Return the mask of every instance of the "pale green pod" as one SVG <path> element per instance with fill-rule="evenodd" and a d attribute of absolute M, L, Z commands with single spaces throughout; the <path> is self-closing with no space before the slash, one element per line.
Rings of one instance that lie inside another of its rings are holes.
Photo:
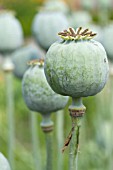
<path fill-rule="evenodd" d="M 85 36 L 86 33 L 81 35 L 76 32 L 73 34 L 78 35 L 74 37 L 72 36 L 64 36 L 62 41 L 58 42 L 56 42 L 52 45 L 51 46 L 48 51 L 45 60 L 45 74 L 48 82 L 53 90 L 57 93 L 63 95 L 70 96 L 74 98 L 91 96 L 96 94 L 102 90 L 106 83 L 108 77 L 109 69 L 107 57 L 104 47 L 98 42 L 94 40 L 90 40 L 91 38 L 90 36 L 86 37 Z M 68 34 L 70 33 L 71 34 L 68 29 Z M 95 35 L 91 33 L 91 36 Z M 62 33 L 65 34 L 67 33 Z"/>
<path fill-rule="evenodd" d="M 68 99 L 68 97 L 65 97 L 55 93 L 50 87 L 46 80 L 43 67 L 41 67 L 37 65 L 31 65 L 29 69 L 25 72 L 22 83 L 22 91 L 25 102 L 29 109 L 33 111 L 39 112 L 43 114 L 47 114 L 64 108 L 67 103 Z"/>
<path fill-rule="evenodd" d="M 60 0 L 48 0 L 44 2 L 44 7 L 45 7 L 49 10 L 53 10 L 51 9 L 55 10 L 63 12 L 61 13 L 67 14 L 69 11 L 69 7 L 68 6 L 64 1 Z"/>
<path fill-rule="evenodd" d="M 110 60 L 113 60 L 113 23 L 112 23 L 108 25 L 103 29 L 103 36 L 102 43 L 105 48 L 107 53 Z"/>
<path fill-rule="evenodd" d="M 55 41 L 59 39 L 59 36 L 58 38 L 57 34 L 60 30 L 65 29 L 69 26 L 68 22 L 65 16 L 62 12 L 56 11 L 45 11 L 47 10 L 40 12 L 37 14 L 36 15 L 33 21 L 32 30 L 34 37 L 41 47 L 43 47 L 46 51 L 50 46 L 51 44 L 55 42 Z"/>
<path fill-rule="evenodd" d="M 0 153 L 0 170 L 11 170 L 10 166 L 7 159 L 6 159 L 2 153 Z"/>
<path fill-rule="evenodd" d="M 81 6 L 86 9 L 89 10 L 91 10 L 93 7 L 93 1 L 89 0 L 82 0 Z"/>
<path fill-rule="evenodd" d="M 102 29 L 101 26 L 93 23 L 89 24 L 88 23 L 88 28 L 89 28 L 94 32 L 98 34 L 94 37 L 94 40 L 101 42 L 102 42 L 103 37 L 102 39 L 103 34 L 102 31 L 103 27 Z"/>
<path fill-rule="evenodd" d="M 70 26 L 74 28 L 77 28 L 81 26 L 84 27 L 84 26 L 87 27 L 89 23 L 93 22 L 92 21 L 92 18 L 89 12 L 85 11 L 75 11 L 77 12 L 73 12 L 72 15 L 71 14 L 69 21 L 70 19 Z"/>
<path fill-rule="evenodd" d="M 46 57 L 45 56 L 44 52 L 39 48 L 33 44 L 29 44 L 19 49 L 12 54 L 12 60 L 14 64 L 14 71 L 13 71 L 15 76 L 21 79 L 23 76 L 25 72 L 28 68 L 29 67 L 27 63 L 31 60 L 42 58 Z"/>
<path fill-rule="evenodd" d="M 11 52 L 22 45 L 23 41 L 23 33 L 22 28 L 20 24 L 20 23 L 11 12 L 6 11 L 2 11 L 1 13 L 0 11 L 0 42 L 3 42 L 1 43 L 0 44 L 0 52 L 6 53 L 7 52 Z"/>
<path fill-rule="evenodd" d="M 110 0 L 99 0 L 99 6 L 102 8 L 110 8 L 111 6 L 112 1 Z"/>

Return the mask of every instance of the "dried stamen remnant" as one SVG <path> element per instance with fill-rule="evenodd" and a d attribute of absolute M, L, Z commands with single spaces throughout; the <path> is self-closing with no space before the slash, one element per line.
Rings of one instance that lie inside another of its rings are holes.
<path fill-rule="evenodd" d="M 42 66 L 44 65 L 44 59 L 34 59 L 36 60 L 31 60 L 27 63 L 29 66 L 33 66 L 37 65 Z"/>
<path fill-rule="evenodd" d="M 64 30 L 63 32 L 59 32 L 58 34 L 62 39 L 69 40 L 83 40 L 81 39 L 85 40 L 83 39 L 87 40 L 92 39 L 95 35 L 96 37 L 96 33 L 94 33 L 88 29 L 83 30 L 82 27 L 77 28 L 79 29 L 74 30 L 73 28 L 69 28 L 68 30 Z"/>

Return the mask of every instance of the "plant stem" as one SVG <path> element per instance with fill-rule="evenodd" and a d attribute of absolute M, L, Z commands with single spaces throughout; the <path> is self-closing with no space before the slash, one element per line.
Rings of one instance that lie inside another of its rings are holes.
<path fill-rule="evenodd" d="M 43 119 L 41 123 L 41 125 L 42 129 L 45 134 L 46 149 L 46 170 L 52 170 L 53 168 L 52 164 L 53 158 L 52 151 L 53 153 L 53 140 L 52 142 L 53 138 L 52 140 L 53 136 L 53 132 L 52 134 L 53 128 L 53 122 L 51 121 L 50 114 L 45 114 L 44 116 L 43 114 Z"/>
<path fill-rule="evenodd" d="M 12 73 L 13 69 L 13 65 L 10 59 L 7 57 L 5 60 L 3 67 L 5 73 L 6 89 L 6 109 L 8 110 L 6 110 L 8 118 L 8 154 L 9 160 L 11 167 L 12 170 L 14 169 L 14 150 L 15 142 L 14 140 L 15 136 L 14 132 L 15 134 L 14 130 L 15 132 L 14 121 L 14 101 L 13 86 L 13 75 Z"/>
<path fill-rule="evenodd" d="M 69 156 L 70 160 L 70 164 L 69 167 L 70 165 L 70 170 L 78 170 L 78 156 L 79 146 L 79 142 L 80 128 L 80 118 L 72 118 L 72 127 L 74 127 L 72 133 L 72 138 L 70 142 L 70 151 Z"/>
<path fill-rule="evenodd" d="M 112 91 L 113 83 L 113 75 L 111 75 L 110 80 L 110 87 L 111 91 L 110 96 L 111 96 L 110 103 L 111 103 L 110 108 L 111 120 L 110 124 L 111 122 L 111 140 L 110 141 L 113 141 L 113 135 L 112 131 L 113 127 L 113 122 L 112 124 L 113 120 L 113 116 L 112 112 L 113 108 L 112 109 L 113 97 L 113 89 Z M 113 147 L 112 142 L 110 143 L 109 156 L 109 170 L 112 170 L 113 164 L 113 160 L 112 162 L 113 158 Z"/>
<path fill-rule="evenodd" d="M 72 127 L 70 135 L 71 135 L 70 145 L 69 160 L 69 170 L 78 170 L 78 159 L 79 143 L 80 129 L 82 117 L 85 112 L 85 108 L 86 109 L 84 105 L 82 103 L 82 99 L 80 98 L 72 98 L 72 104 L 73 105 L 69 106 L 70 115 L 72 120 Z"/>
<path fill-rule="evenodd" d="M 48 133 L 45 133 L 46 145 L 46 153 L 47 151 L 46 155 L 47 157 L 46 170 L 52 170 L 53 169 L 52 162 L 53 157 L 52 152 L 53 147 L 52 149 L 52 142 L 53 144 L 52 139 L 53 133 L 51 132 Z"/>
<path fill-rule="evenodd" d="M 41 153 L 40 148 L 39 140 L 36 139 L 39 139 L 39 134 L 38 133 L 39 129 L 37 127 L 37 115 L 36 114 L 38 113 L 32 112 L 31 113 L 31 127 L 32 141 L 33 153 L 35 168 L 35 170 L 39 170 L 40 169 L 41 170 L 41 161 L 40 157 Z"/>
<path fill-rule="evenodd" d="M 61 152 L 61 149 L 63 145 L 63 131 L 64 117 L 63 111 L 58 111 L 56 115 L 57 121 L 56 119 L 57 123 L 56 121 L 57 129 L 57 133 L 58 147 L 58 154 L 57 163 L 58 161 L 57 168 L 58 170 L 62 170 L 63 168 L 63 156 Z"/>

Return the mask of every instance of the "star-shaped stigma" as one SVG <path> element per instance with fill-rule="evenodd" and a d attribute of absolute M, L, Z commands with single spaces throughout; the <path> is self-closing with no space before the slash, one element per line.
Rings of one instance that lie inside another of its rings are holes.
<path fill-rule="evenodd" d="M 26 63 L 30 66 L 34 66 L 37 65 L 41 67 L 42 66 L 44 66 L 44 59 L 40 58 L 42 59 L 36 59 L 28 61 L 28 63 Z"/>
<path fill-rule="evenodd" d="M 72 28 L 67 29 L 69 30 L 64 30 L 63 32 L 59 32 L 58 34 L 62 39 L 67 40 L 89 40 L 93 38 L 93 37 L 97 35 L 98 34 L 94 33 L 88 29 L 84 29 L 81 27 L 80 27 L 75 30 Z"/>

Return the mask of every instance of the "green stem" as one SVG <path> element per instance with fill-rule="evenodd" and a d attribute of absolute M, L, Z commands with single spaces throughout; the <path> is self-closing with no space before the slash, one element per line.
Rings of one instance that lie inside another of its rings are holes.
<path fill-rule="evenodd" d="M 52 162 L 53 158 L 52 151 L 53 150 L 52 145 L 53 142 L 52 141 L 53 133 L 51 132 L 47 132 L 49 133 L 45 133 L 46 147 L 46 157 L 47 155 L 46 160 L 47 158 L 46 163 L 46 170 L 52 170 L 53 169 Z"/>
<path fill-rule="evenodd" d="M 37 126 L 37 113 L 33 112 L 31 112 L 31 127 L 32 141 L 33 153 L 35 168 L 35 170 L 39 170 L 40 169 L 41 170 L 41 161 L 40 157 L 41 153 L 39 141 L 38 138 L 39 140 L 39 133 L 38 135 L 39 130 Z"/>
<path fill-rule="evenodd" d="M 78 156 L 79 146 L 79 142 L 80 128 L 80 118 L 72 118 L 72 127 L 74 127 L 72 133 L 72 138 L 70 142 L 70 154 L 69 152 L 70 163 L 69 168 L 70 166 L 70 170 L 78 170 Z"/>
<path fill-rule="evenodd" d="M 9 56 L 6 56 L 5 59 L 3 66 L 4 73 L 5 73 L 6 89 L 6 107 L 7 111 L 6 109 L 8 120 L 8 154 L 9 160 L 11 167 L 12 170 L 14 170 L 14 149 L 15 143 L 14 139 L 15 137 L 14 130 L 15 130 L 14 123 L 14 100 L 13 85 L 13 76 L 12 71 L 13 73 L 14 66 Z"/>
<path fill-rule="evenodd" d="M 113 89 L 112 91 L 113 83 L 113 78 L 111 75 L 110 80 L 110 84 L 111 94 L 110 92 L 111 97 L 110 104 L 111 102 L 110 108 L 111 120 L 110 124 L 111 122 L 111 140 L 110 141 L 113 141 L 113 135 L 112 131 L 113 127 L 113 114 L 112 113 L 113 109 L 112 105 L 113 101 Z M 107 169 L 111 170 L 113 166 L 113 160 L 112 162 L 113 158 L 113 147 L 112 142 L 110 143 L 109 154 L 109 168 Z"/>
<path fill-rule="evenodd" d="M 13 81 L 12 83 L 13 77 L 12 72 L 8 72 L 5 74 L 6 84 L 6 97 L 7 95 L 6 100 L 7 100 L 6 102 L 7 108 L 8 124 L 8 154 L 9 160 L 12 170 L 14 169 L 14 142 L 15 144 L 14 138 L 15 134 L 14 133 L 14 128 L 15 130 L 14 125 L 14 101 L 13 86 Z"/>
<path fill-rule="evenodd" d="M 80 98 L 72 98 L 72 105 L 70 106 L 69 107 L 70 114 L 72 119 L 72 124 L 71 137 L 72 135 L 70 143 L 69 162 L 69 170 L 78 170 L 78 158 L 79 144 L 80 128 L 81 124 L 82 114 L 80 114 L 85 112 L 85 107 L 82 103 L 82 99 Z"/>
<path fill-rule="evenodd" d="M 53 168 L 52 164 L 53 158 L 52 152 L 53 150 L 53 140 L 52 142 L 53 138 L 52 140 L 53 136 L 53 132 L 52 134 L 53 128 L 53 122 L 51 120 L 50 114 L 46 114 L 44 115 L 43 116 L 43 121 L 42 119 L 41 125 L 42 129 L 45 134 L 46 149 L 46 157 L 47 155 L 46 160 L 47 158 L 46 163 L 46 170 L 52 170 Z"/>
<path fill-rule="evenodd" d="M 63 145 L 63 131 L 64 117 L 63 111 L 58 111 L 56 115 L 57 121 L 56 119 L 57 123 L 56 121 L 57 129 L 57 134 L 58 148 L 58 154 L 57 163 L 58 161 L 57 168 L 58 170 L 62 170 L 63 168 L 63 156 L 61 152 L 61 149 Z"/>

